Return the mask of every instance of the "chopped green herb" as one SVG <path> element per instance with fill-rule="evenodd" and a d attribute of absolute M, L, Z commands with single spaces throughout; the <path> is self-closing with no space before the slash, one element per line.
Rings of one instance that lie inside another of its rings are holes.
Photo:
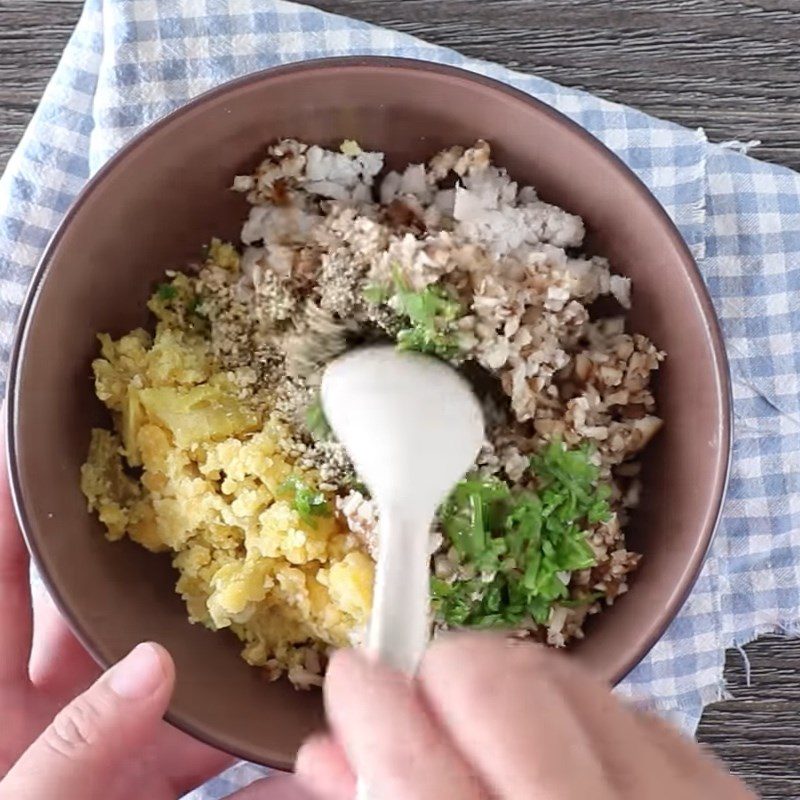
<path fill-rule="evenodd" d="M 434 607 L 442 619 L 450 625 L 477 627 L 512 626 L 529 619 L 545 625 L 553 603 L 570 603 L 566 576 L 573 571 L 592 567 L 597 561 L 586 539 L 586 527 L 609 518 L 609 486 L 599 482 L 599 469 L 591 462 L 589 449 L 568 450 L 559 442 L 554 442 L 531 461 L 538 491 L 514 491 L 497 478 L 467 478 L 457 485 L 440 511 L 443 529 L 466 571 L 476 577 L 448 583 L 435 579 L 431 586 Z M 589 597 L 580 604 L 594 601 Z"/>
<path fill-rule="evenodd" d="M 321 403 L 321 398 L 318 396 L 307 408 L 305 416 L 306 425 L 309 431 L 316 440 L 323 440 L 329 438 L 331 433 L 331 429 Z"/>
<path fill-rule="evenodd" d="M 483 479 L 465 479 L 458 483 L 442 508 L 441 515 L 444 531 L 462 559 L 477 566 L 491 570 L 499 565 L 500 550 L 506 547 L 502 538 L 493 538 L 489 535 L 502 521 L 497 517 L 505 512 L 505 501 L 510 498 L 510 488 L 497 478 Z"/>
<path fill-rule="evenodd" d="M 177 295 L 177 289 L 171 283 L 161 283 L 157 289 L 157 295 L 160 300 L 167 301 L 174 299 Z"/>
<path fill-rule="evenodd" d="M 594 524 L 607 521 L 611 513 L 608 501 L 611 491 L 609 484 L 599 484 L 599 469 L 591 460 L 591 451 L 587 446 L 574 450 L 567 449 L 557 440 L 550 443 L 543 452 L 531 459 L 531 466 L 538 483 L 546 529 L 554 534 L 564 530 L 568 535 L 561 537 L 559 555 L 560 560 L 568 565 L 562 569 L 582 569 L 594 564 L 594 555 L 584 537 L 576 535 L 578 523 Z"/>
<path fill-rule="evenodd" d="M 327 516 L 331 513 L 330 508 L 322 493 L 309 487 L 297 476 L 290 476 L 278 486 L 278 495 L 291 497 L 291 505 L 299 514 L 304 521 L 310 524 L 314 524 L 314 517 Z"/>
<path fill-rule="evenodd" d="M 376 284 L 365 287 L 362 293 L 364 298 L 370 303 L 376 305 L 380 305 L 386 302 L 390 299 L 392 293 L 390 288 Z"/>
<path fill-rule="evenodd" d="M 419 291 L 412 290 L 400 273 L 398 268 L 394 270 L 394 293 L 389 302 L 396 312 L 409 318 L 411 325 L 398 333 L 397 342 L 400 349 L 412 350 L 432 354 L 446 359 L 454 357 L 459 351 L 457 336 L 453 323 L 464 313 L 460 303 L 449 295 L 442 286 L 430 285 Z"/>
<path fill-rule="evenodd" d="M 438 609 L 441 616 L 452 626 L 462 626 L 468 624 L 473 613 L 474 602 L 473 597 L 477 581 L 461 581 L 453 583 L 449 583 L 433 577 L 431 584 L 431 594 L 434 607 Z"/>

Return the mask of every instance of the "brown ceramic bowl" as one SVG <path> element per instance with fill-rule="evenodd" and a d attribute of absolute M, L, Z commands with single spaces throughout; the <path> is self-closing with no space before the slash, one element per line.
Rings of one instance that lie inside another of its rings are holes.
<path fill-rule="evenodd" d="M 586 640 L 572 650 L 572 657 L 606 680 L 618 681 L 643 657 L 678 611 L 696 578 L 713 533 L 723 497 L 729 453 L 730 413 L 725 354 L 711 303 L 689 252 L 666 214 L 635 176 L 593 137 L 541 103 L 498 83 L 450 68 L 392 59 L 349 59 L 284 67 L 243 78 L 204 95 L 147 129 L 120 152 L 89 182 L 53 239 L 39 267 L 23 313 L 11 369 L 9 445 L 13 490 L 26 539 L 48 586 L 79 638 L 104 667 L 142 640 L 160 640 L 176 659 L 178 680 L 168 719 L 192 734 L 240 756 L 280 768 L 290 768 L 299 743 L 322 719 L 320 693 L 296 692 L 285 682 L 269 683 L 239 658 L 236 638 L 188 624 L 168 557 L 151 555 L 130 542 L 107 544 L 78 487 L 91 427 L 108 421 L 94 394 L 89 363 L 97 352 L 96 332 L 123 333 L 148 322 L 145 302 L 165 268 L 184 265 L 213 234 L 236 239 L 246 203 L 229 189 L 233 175 L 255 166 L 269 141 L 285 135 L 324 144 L 354 137 L 367 148 L 385 151 L 394 167 L 427 157 L 443 146 L 488 138 L 498 159 L 517 179 L 535 185 L 545 199 L 585 218 L 591 250 L 607 255 L 617 269 L 634 279 L 635 300 L 630 322 L 670 354 L 659 377 L 658 398 L 666 427 L 646 453 L 644 501 L 631 526 L 629 543 L 645 555 L 628 596 L 590 622 Z"/>

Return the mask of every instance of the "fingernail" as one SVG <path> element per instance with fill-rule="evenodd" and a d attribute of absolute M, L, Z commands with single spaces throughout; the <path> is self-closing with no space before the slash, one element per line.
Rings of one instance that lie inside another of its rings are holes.
<path fill-rule="evenodd" d="M 143 699 L 152 695 L 163 683 L 167 677 L 161 650 L 158 646 L 151 643 L 142 643 L 135 648 L 121 661 L 111 669 L 109 677 L 109 686 L 114 693 L 125 699 Z"/>

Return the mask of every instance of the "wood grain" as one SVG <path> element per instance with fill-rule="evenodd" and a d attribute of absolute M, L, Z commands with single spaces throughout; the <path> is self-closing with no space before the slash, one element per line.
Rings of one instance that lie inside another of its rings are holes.
<path fill-rule="evenodd" d="M 756 156 L 800 168 L 800 46 L 800 4 L 796 0 L 749 2 L 742 0 L 571 0 L 355 0 L 317 0 L 311 4 L 330 11 L 337 11 L 410 33 L 476 57 L 496 61 L 633 106 L 684 125 L 704 127 L 712 140 L 761 139 L 763 144 Z"/>
<path fill-rule="evenodd" d="M 22 134 L 57 63 L 81 11 L 81 4 L 76 2 L 53 3 L 45 2 L 7 2 L 0 0 L 0 171 L 3 167 Z"/>
<path fill-rule="evenodd" d="M 763 143 L 754 155 L 800 169 L 800 0 L 414 0 L 317 0 L 314 5 L 410 33 L 480 58 L 497 61 L 628 104 L 688 126 L 703 126 L 713 140 L 760 139 Z M 741 654 L 729 652 L 725 677 L 734 699 L 712 705 L 705 712 L 698 736 L 768 800 L 800 799 L 800 642 L 770 637 L 745 647 L 751 663 L 751 682 L 748 686 Z M 0 0 L 0 170 L 22 133 L 81 11 L 77 0 Z"/>

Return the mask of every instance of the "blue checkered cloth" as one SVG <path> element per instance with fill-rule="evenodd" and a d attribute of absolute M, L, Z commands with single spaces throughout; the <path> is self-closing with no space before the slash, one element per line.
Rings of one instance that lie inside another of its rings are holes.
<path fill-rule="evenodd" d="M 702 131 L 692 131 L 572 89 L 466 57 L 400 34 L 290 3 L 265 0 L 205 0 L 200 4 L 167 0 L 89 0 L 35 116 L 0 182 L 0 361 L 7 361 L 13 326 L 31 274 L 48 239 L 88 177 L 139 130 L 196 95 L 238 75 L 289 62 L 335 55 L 376 54 L 425 59 L 455 65 L 506 82 L 557 108 L 604 142 L 640 176 L 673 218 L 697 260 L 721 320 L 732 365 L 736 429 L 730 490 L 721 527 L 701 576 L 682 611 L 653 650 L 622 684 L 621 693 L 648 700 L 688 731 L 694 731 L 704 705 L 726 694 L 722 676 L 725 649 L 770 631 L 796 631 L 800 601 L 800 176 L 786 169 L 763 163 L 727 148 L 708 143 Z M 203 800 L 221 797 L 260 774 L 255 766 L 241 765 L 191 796 Z"/>

